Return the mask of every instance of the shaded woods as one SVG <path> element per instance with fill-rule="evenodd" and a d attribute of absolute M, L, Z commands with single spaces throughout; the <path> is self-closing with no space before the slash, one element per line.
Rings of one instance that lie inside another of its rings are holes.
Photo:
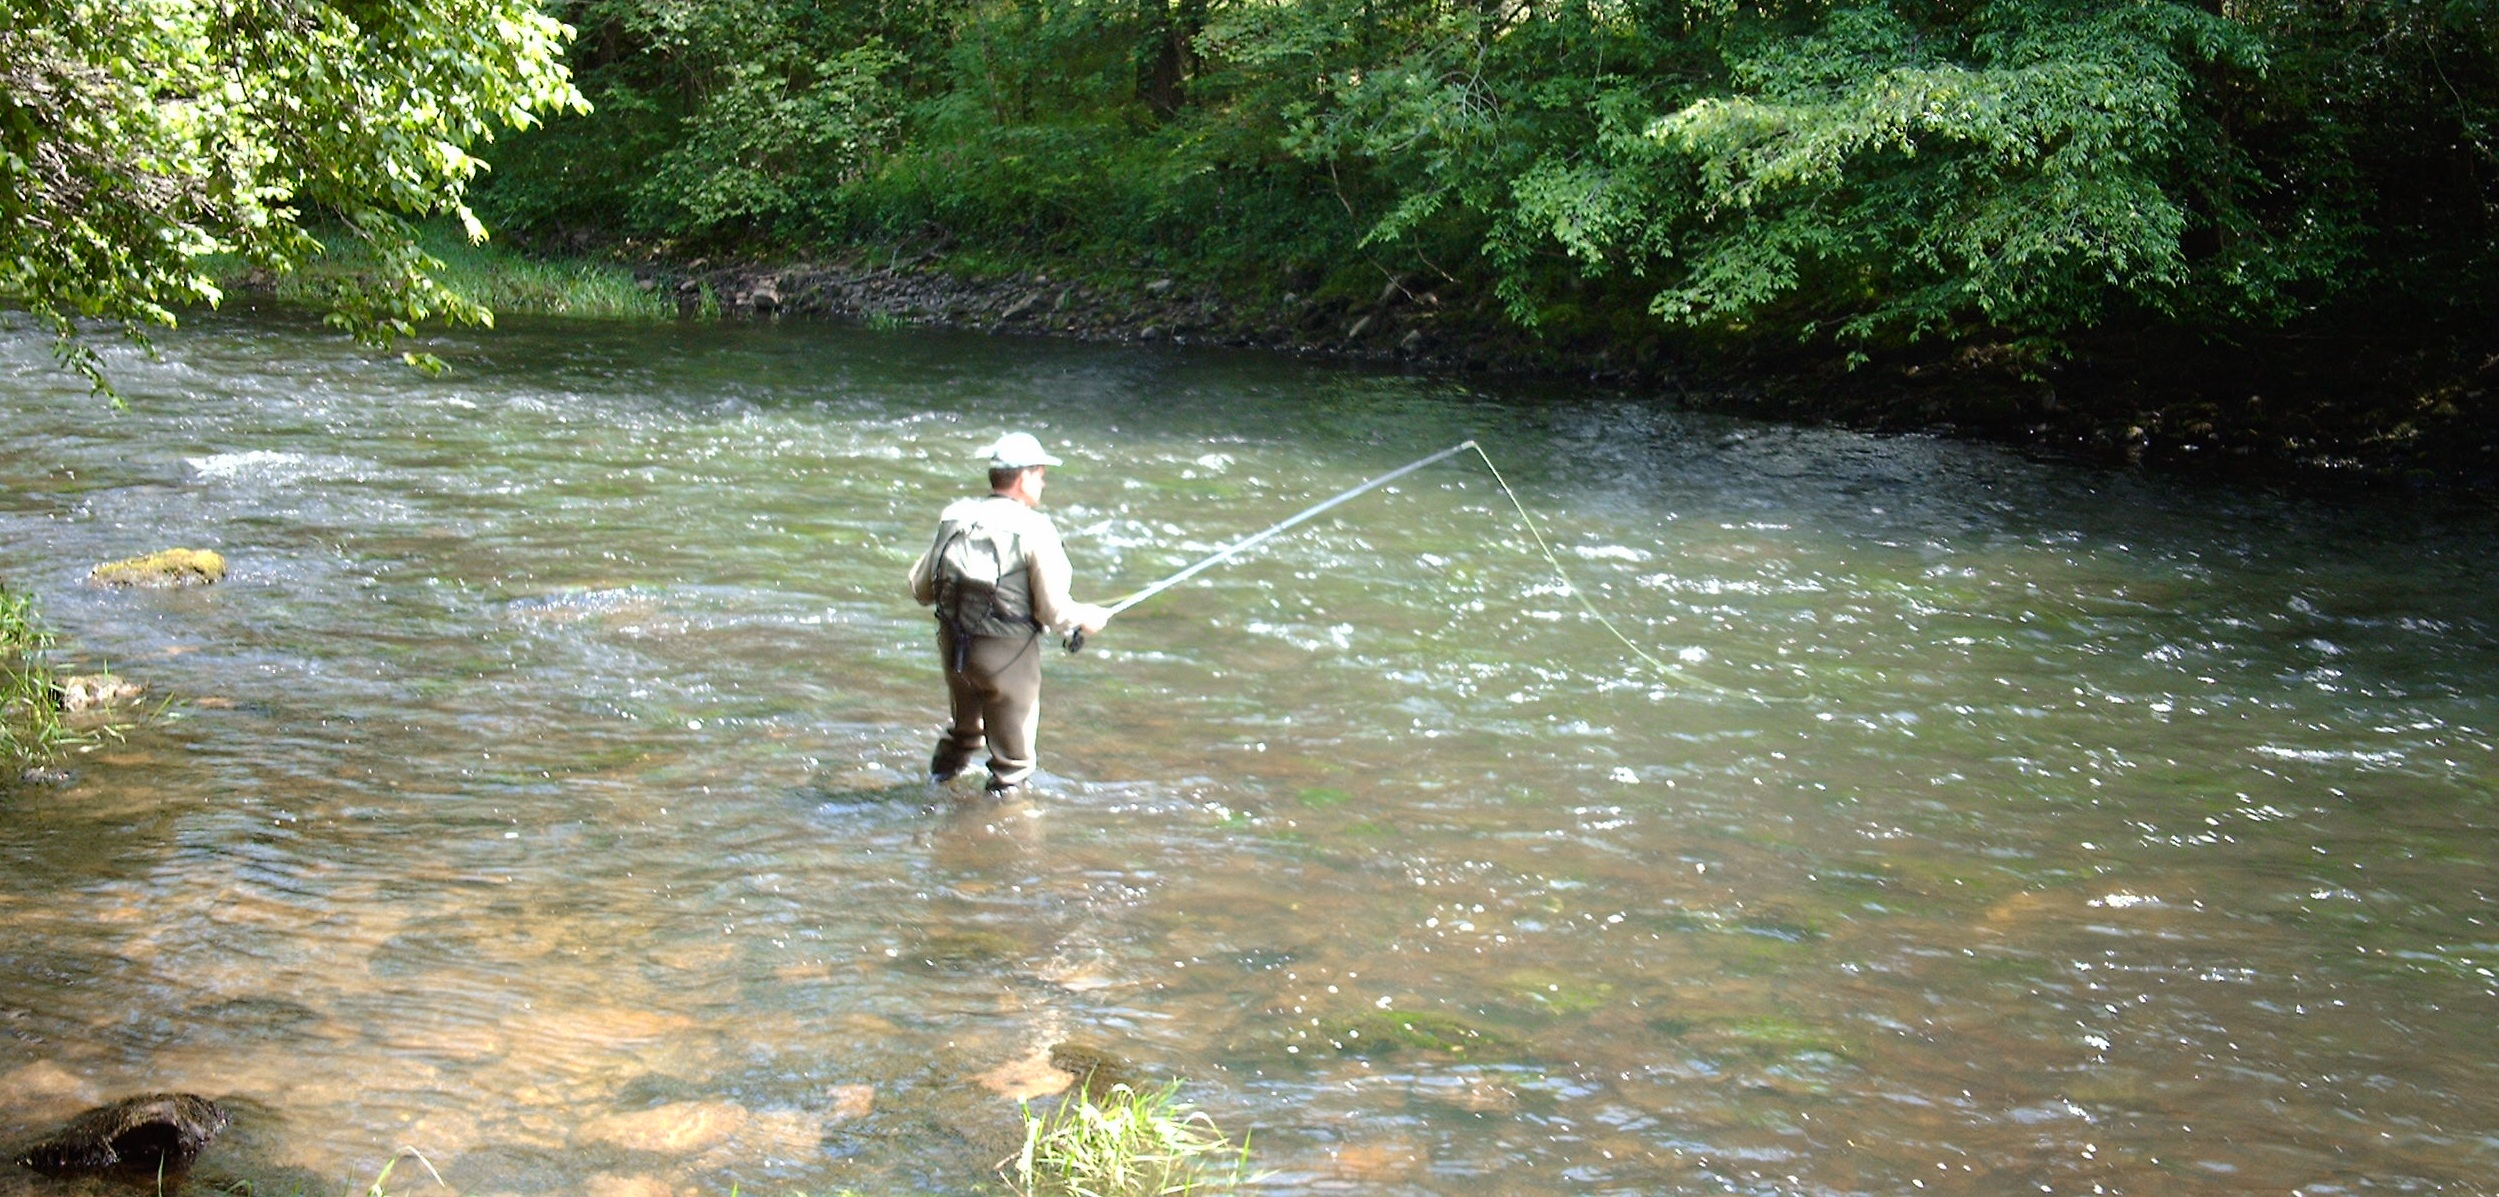
<path fill-rule="evenodd" d="M 2499 268 L 2499 19 L 2489 3 L 2340 2 L 1658 3 L 1460 3 L 1407 0 L 1056 0 L 947 4 L 884 0 L 563 0 L 576 82 L 596 107 L 495 146 L 480 209 L 522 236 L 655 240 L 677 253 L 821 258 L 866 247 L 972 274 L 1041 268 L 1173 272 L 1251 299 L 1290 295 L 1342 320 L 1389 285 L 1427 302 L 1436 335 L 1505 339 L 1572 363 L 1655 371 L 1712 361 L 1804 379 L 1802 407 L 1839 403 L 1931 421 L 2053 421 L 2076 402 L 2115 404 L 2114 423 L 2226 426 L 2268 452 L 2401 440 L 2475 413 Z"/>

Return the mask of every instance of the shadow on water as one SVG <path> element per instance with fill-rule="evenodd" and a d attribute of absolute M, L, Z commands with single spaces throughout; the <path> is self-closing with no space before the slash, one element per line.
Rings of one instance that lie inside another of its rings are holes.
<path fill-rule="evenodd" d="M 792 800 L 811 808 L 816 815 L 832 821 L 852 817 L 916 817 L 987 800 L 981 795 L 956 791 L 922 782 L 867 788 L 848 787 L 826 782 L 809 782 L 792 790 Z"/>

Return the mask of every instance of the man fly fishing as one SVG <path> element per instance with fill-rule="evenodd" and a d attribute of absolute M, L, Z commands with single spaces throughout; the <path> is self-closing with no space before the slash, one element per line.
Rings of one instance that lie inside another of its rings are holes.
<path fill-rule="evenodd" d="M 989 445 L 991 496 L 956 501 L 944 510 L 932 547 L 911 568 L 913 598 L 935 608 L 954 720 L 931 760 L 931 782 L 943 783 L 961 774 L 984 739 L 990 748 L 988 791 L 1011 796 L 1035 770 L 1042 631 L 1065 631 L 1071 653 L 1119 613 L 1367 492 L 1471 449 L 1482 460 L 1561 583 L 1587 613 L 1641 660 L 1669 676 L 1678 672 L 1629 638 L 1574 585 L 1541 530 L 1479 444 L 1470 439 L 1370 479 L 1231 544 L 1105 607 L 1067 598 L 1070 568 L 1054 524 L 1037 510 L 1047 466 L 1060 464 L 1031 434 L 1016 432 Z"/>
<path fill-rule="evenodd" d="M 987 743 L 988 794 L 1011 798 L 1036 770 L 1043 631 L 1098 633 L 1112 616 L 1107 608 L 1070 599 L 1071 568 L 1054 523 L 1038 510 L 1048 467 L 1063 464 L 1028 433 L 1012 431 L 979 452 L 989 457 L 990 495 L 956 500 L 943 510 L 930 549 L 913 564 L 908 577 L 914 600 L 934 608 L 939 652 L 949 693 L 952 720 L 931 757 L 931 782 L 943 784 L 968 771 L 973 754 Z"/>

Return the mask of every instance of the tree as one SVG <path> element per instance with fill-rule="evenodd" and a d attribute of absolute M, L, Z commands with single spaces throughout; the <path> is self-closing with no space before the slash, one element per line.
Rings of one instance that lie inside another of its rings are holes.
<path fill-rule="evenodd" d="M 549 8 L 582 32 L 571 53 L 572 75 L 597 106 L 594 115 L 557 118 L 496 148 L 496 174 L 479 190 L 479 207 L 499 222 L 540 231 L 580 230 L 609 235 L 791 242 L 815 231 L 819 208 L 891 140 L 898 128 L 901 94 L 894 76 L 939 16 L 917 0 L 872 3 L 808 0 L 548 0 Z"/>
<path fill-rule="evenodd" d="M 572 61 L 601 110 L 502 145 L 480 206 L 522 229 L 621 232 L 691 244 L 960 246 L 969 261 L 1049 259 L 1193 273 L 1294 292 L 1309 313 L 1378 293 L 1382 274 L 1429 282 L 1422 294 L 1509 317 L 1563 346 L 1664 338 L 1694 346 L 1795 342 L 1861 354 L 1982 343 L 2031 362 L 2152 331 L 2227 342 L 2372 330 L 2401 340 L 2456 329 L 2456 343 L 2485 343 L 2499 294 L 2499 0 L 936 0 L 552 0 L 585 32 Z"/>
<path fill-rule="evenodd" d="M 441 264 L 417 248 L 410 220 L 452 215 L 478 240 L 485 234 L 463 199 L 482 163 L 468 151 L 500 128 L 524 128 L 548 111 L 585 108 L 561 58 L 570 30 L 522 0 L 0 0 L 0 293 L 53 328 L 63 358 L 109 394 L 93 354 L 78 338 L 79 318 L 114 320 L 135 337 L 149 324 L 173 326 L 177 307 L 221 299 L 207 267 L 220 254 L 271 272 L 286 272 L 322 252 L 306 221 L 326 216 L 369 247 L 379 268 L 334 289 L 330 322 L 371 343 L 386 344 L 432 316 L 483 324 L 491 315 L 432 277 Z"/>

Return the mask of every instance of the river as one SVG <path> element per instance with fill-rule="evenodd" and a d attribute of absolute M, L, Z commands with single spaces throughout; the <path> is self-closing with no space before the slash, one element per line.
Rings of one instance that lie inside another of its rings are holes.
<path fill-rule="evenodd" d="M 159 1089 L 206 1093 L 237 1112 L 201 1172 L 278 1193 L 361 1187 L 408 1146 L 464 1194 L 988 1191 L 1049 1050 L 1070 1043 L 1163 1081 L 1250 1145 L 1262 1192 L 1371 1194 L 2474 1193 L 2499 1176 L 2498 523 L 2481 504 L 2432 494 L 2320 496 L 2070 467 L 1965 444 L 1750 423 L 1567 386 L 1424 377 L 1232 352 L 787 325 L 512 322 L 431 339 L 451 372 L 431 379 L 296 320 L 241 313 L 161 336 L 161 361 L 100 341 L 128 408 L 93 398 L 22 321 L 0 334 L 0 578 L 37 594 L 70 655 L 144 683 L 164 711 L 70 761 L 71 781 L 0 789 L 0 1137 L 17 1144 L 85 1101 Z M 1013 806 L 920 782 L 943 706 L 929 619 L 901 587 L 945 500 L 980 488 L 978 446 L 1021 427 L 1065 457 L 1047 492 L 1087 598 L 1117 596 L 1370 476 L 1477 437 L 1556 547 L 1567 587 L 1471 454 L 1431 466 L 1134 609 L 1076 656 L 1050 649 L 1040 784 Z M 219 550 L 232 572 L 218 587 L 136 593 L 85 586 L 91 564 L 177 545 Z M 410 1160 L 392 1188 L 437 1191 Z"/>

